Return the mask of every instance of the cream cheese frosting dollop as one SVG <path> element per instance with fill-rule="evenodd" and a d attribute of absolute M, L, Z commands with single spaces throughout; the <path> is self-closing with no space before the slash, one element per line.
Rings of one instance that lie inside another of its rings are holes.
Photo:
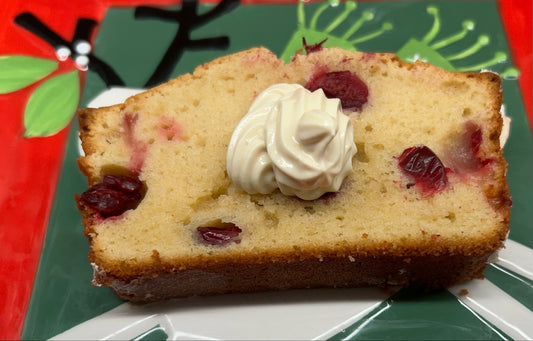
<path fill-rule="evenodd" d="M 284 195 L 295 196 L 305 200 L 315 200 L 325 193 L 338 191 L 345 177 L 352 172 L 352 159 L 357 150 L 353 140 L 353 128 L 349 117 L 343 114 L 339 99 L 326 97 L 321 89 L 311 92 L 300 85 L 282 83 L 272 85 L 257 96 L 247 113 L 235 128 L 228 147 L 227 156 L 227 172 L 234 184 L 250 194 L 268 194 L 279 188 Z"/>

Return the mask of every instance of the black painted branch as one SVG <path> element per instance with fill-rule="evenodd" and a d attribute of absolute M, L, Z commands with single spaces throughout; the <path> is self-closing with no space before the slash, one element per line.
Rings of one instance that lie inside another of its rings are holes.
<path fill-rule="evenodd" d="M 96 72 L 104 82 L 108 88 L 112 86 L 124 86 L 125 84 L 119 76 L 109 65 L 92 54 L 89 57 L 89 70 Z"/>
<path fill-rule="evenodd" d="M 145 85 L 147 87 L 151 87 L 163 82 L 166 81 L 183 54 L 184 48 L 187 44 L 188 40 L 187 34 L 182 31 L 180 25 L 180 29 L 172 42 L 165 53 L 162 59 L 153 73 L 148 80 Z"/>
<path fill-rule="evenodd" d="M 97 24 L 97 21 L 91 19 L 85 18 L 81 18 L 77 21 L 74 36 L 75 39 L 89 41 L 93 31 Z"/>
<path fill-rule="evenodd" d="M 57 49 L 59 46 L 63 45 L 70 48 L 71 44 L 58 35 L 49 28 L 36 17 L 32 14 L 28 12 L 25 12 L 18 15 L 14 20 L 16 24 L 25 29 L 36 35 L 45 41 L 53 47 Z"/>
<path fill-rule="evenodd" d="M 135 9 L 134 16 L 137 19 L 148 19 L 155 18 L 175 22 L 176 18 L 179 14 L 179 10 L 174 11 L 172 10 L 166 10 L 158 8 L 144 6 L 140 6 Z"/>
<path fill-rule="evenodd" d="M 53 31 L 30 12 L 26 12 L 18 15 L 14 20 L 16 24 L 34 34 L 45 41 L 56 49 L 62 45 L 70 49 L 72 54 L 69 56 L 74 60 L 80 55 L 74 48 L 73 44 L 79 40 L 84 40 L 88 42 L 93 31 L 97 24 L 95 20 L 84 18 L 78 19 L 75 30 L 72 43 L 67 41 Z M 115 71 L 107 64 L 92 53 L 85 54 L 89 60 L 89 70 L 96 72 L 108 87 L 115 85 L 121 86 L 125 84 Z"/>
<path fill-rule="evenodd" d="M 202 39 L 190 40 L 186 46 L 192 49 L 208 48 L 219 49 L 223 49 L 228 47 L 230 42 L 229 38 L 225 36 L 224 36 L 219 37 L 205 38 Z"/>
<path fill-rule="evenodd" d="M 241 2 L 238 0 L 223 0 L 212 9 L 207 12 L 200 15 L 197 14 L 198 6 L 198 0 L 182 0 L 182 6 L 180 10 L 165 10 L 160 8 L 141 6 L 136 8 L 135 13 L 135 18 L 159 18 L 166 21 L 173 21 L 179 24 L 176 35 L 169 46 L 162 59 L 144 86 L 151 87 L 167 80 L 183 54 L 186 48 L 193 49 L 209 48 L 222 49 L 229 47 L 229 37 L 215 37 L 191 40 L 190 33 L 193 28 L 203 24 L 208 21 L 236 7 Z"/>

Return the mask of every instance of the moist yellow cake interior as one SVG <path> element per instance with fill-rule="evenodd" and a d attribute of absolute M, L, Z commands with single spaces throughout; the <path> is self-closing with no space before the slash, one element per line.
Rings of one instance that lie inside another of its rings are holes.
<path fill-rule="evenodd" d="M 287 252 L 317 257 L 333 252 L 349 257 L 354 252 L 392 253 L 411 249 L 412 253 L 437 255 L 442 250 L 479 254 L 498 244 L 503 222 L 485 195 L 484 189 L 476 178 L 464 179 L 450 176 L 450 186 L 441 193 L 423 198 L 414 187 L 407 188 L 408 181 L 397 165 L 397 157 L 408 147 L 424 144 L 439 155 L 445 152 L 446 145 L 460 134 L 466 121 L 471 120 L 488 125 L 495 113 L 487 111 L 494 99 L 489 96 L 491 90 L 479 86 L 476 79 L 465 80 L 420 64 L 410 66 L 379 54 L 346 60 L 338 56 L 340 50 L 332 49 L 297 58 L 287 66 L 265 49 L 255 49 L 237 62 L 224 64 L 224 59 L 157 88 L 129 99 L 124 104 L 95 112 L 101 123 L 89 133 L 98 137 L 98 152 L 88 155 L 84 164 L 101 176 L 109 166 L 128 167 L 132 149 L 124 140 L 124 114 L 139 116 L 133 129 L 135 138 L 148 145 L 140 179 L 146 183 L 147 192 L 139 206 L 116 219 L 108 219 L 93 226 L 93 252 L 102 262 L 140 265 L 154 262 L 154 249 L 158 257 L 157 261 L 179 264 L 184 267 L 193 259 L 209 260 L 209 255 L 241 257 L 257 254 L 271 254 L 274 258 Z M 354 173 L 345 180 L 340 192 L 318 200 L 306 201 L 282 195 L 279 190 L 269 195 L 250 195 L 233 186 L 226 172 L 226 151 L 233 130 L 259 92 L 275 83 L 305 83 L 320 64 L 328 64 L 331 71 L 351 70 L 368 85 L 369 97 L 361 112 L 350 112 L 358 152 L 353 160 Z M 240 242 L 221 247 L 202 244 L 196 231 L 197 226 L 215 226 L 223 222 L 231 222 L 241 228 Z M 182 128 L 180 137 L 173 140 L 157 134 L 161 115 L 173 120 Z M 491 141 L 484 126 L 482 150 Z M 99 177 L 92 177 L 91 183 L 99 181 Z"/>

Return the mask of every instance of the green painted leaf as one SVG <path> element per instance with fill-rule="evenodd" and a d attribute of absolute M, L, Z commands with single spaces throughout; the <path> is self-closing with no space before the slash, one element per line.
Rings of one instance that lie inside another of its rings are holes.
<path fill-rule="evenodd" d="M 80 89 L 78 71 L 74 71 L 51 78 L 38 87 L 32 94 L 27 103 L 24 115 L 25 137 L 49 136 L 56 133 L 66 126 L 72 118 L 78 106 L 80 95 Z"/>
<path fill-rule="evenodd" d="M 58 65 L 56 61 L 34 57 L 15 55 L 8 56 L 0 56 L 0 94 L 9 93 L 23 88 L 43 78 L 48 75 L 56 69 Z"/>

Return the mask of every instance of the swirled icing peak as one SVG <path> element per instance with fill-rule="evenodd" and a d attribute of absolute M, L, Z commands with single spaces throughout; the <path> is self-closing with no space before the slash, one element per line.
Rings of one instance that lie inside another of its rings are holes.
<path fill-rule="evenodd" d="M 229 144 L 227 154 L 227 171 L 234 184 L 251 194 L 268 194 L 279 188 L 282 193 L 289 196 L 294 195 L 305 200 L 315 200 L 325 193 L 338 191 L 345 177 L 352 172 L 352 159 L 357 150 L 353 140 L 353 129 L 351 121 L 342 111 L 339 98 L 328 99 L 321 89 L 311 92 L 300 85 L 283 83 L 271 86 L 258 95 L 247 113 L 236 127 Z"/>

